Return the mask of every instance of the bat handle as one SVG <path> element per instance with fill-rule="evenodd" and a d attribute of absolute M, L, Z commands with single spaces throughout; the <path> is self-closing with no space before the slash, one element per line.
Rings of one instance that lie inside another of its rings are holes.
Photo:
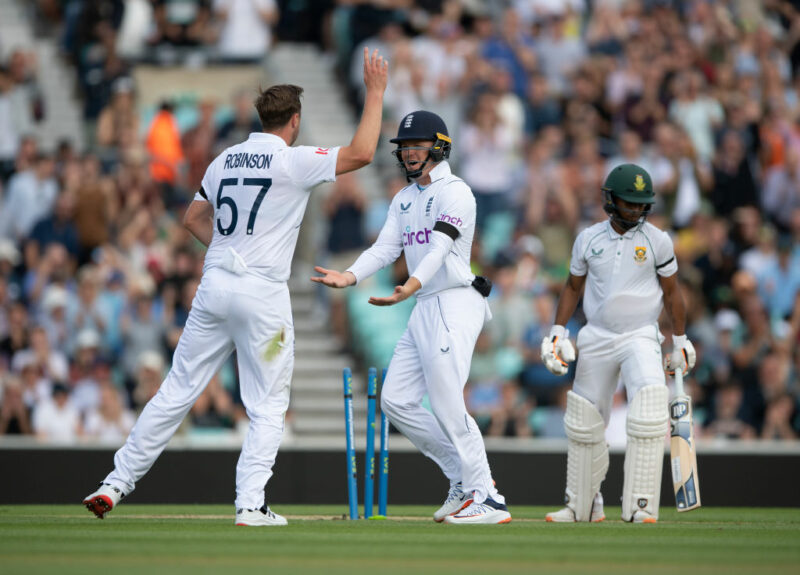
<path fill-rule="evenodd" d="M 684 377 L 683 370 L 679 368 L 674 371 L 674 378 L 676 390 L 676 396 L 684 395 L 684 380 L 683 382 Z"/>

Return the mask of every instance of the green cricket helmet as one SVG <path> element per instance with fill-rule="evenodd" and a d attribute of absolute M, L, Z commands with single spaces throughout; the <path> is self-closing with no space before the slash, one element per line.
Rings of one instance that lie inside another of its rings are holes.
<path fill-rule="evenodd" d="M 655 196 L 651 177 L 645 169 L 635 164 L 622 164 L 612 169 L 606 179 L 602 188 L 604 203 L 603 209 L 618 225 L 626 230 L 630 229 L 644 222 L 655 200 Z M 634 220 L 625 218 L 614 199 L 616 198 L 635 204 L 644 204 L 644 208 L 640 215 Z"/>

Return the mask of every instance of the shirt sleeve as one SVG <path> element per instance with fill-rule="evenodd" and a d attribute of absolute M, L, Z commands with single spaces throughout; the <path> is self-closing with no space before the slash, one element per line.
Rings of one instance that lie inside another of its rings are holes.
<path fill-rule="evenodd" d="M 213 188 L 213 172 L 216 161 L 213 161 L 208 167 L 201 181 L 201 187 L 196 192 L 193 199 L 196 201 L 207 201 L 213 204 L 213 196 L 216 192 Z"/>
<path fill-rule="evenodd" d="M 396 213 L 396 195 L 390 206 L 386 221 L 375 243 L 360 255 L 356 262 L 346 270 L 354 274 L 357 283 L 370 276 L 387 265 L 395 261 L 400 255 L 403 248 L 401 231 Z"/>
<path fill-rule="evenodd" d="M 585 247 L 584 245 L 586 236 L 585 232 L 581 232 L 576 239 L 573 245 L 569 272 L 574 276 L 582 277 L 588 274 L 588 268 L 587 261 L 585 257 Z"/>
<path fill-rule="evenodd" d="M 436 273 L 441 267 L 454 243 L 454 239 L 445 233 L 434 230 L 431 236 L 430 249 L 410 275 L 417 278 L 424 288 L 427 283 Z"/>
<path fill-rule="evenodd" d="M 459 235 L 465 230 L 475 225 L 476 217 L 476 202 L 469 186 L 461 181 L 455 181 L 445 185 L 441 192 L 437 194 L 435 202 L 436 212 L 436 221 L 451 225 Z"/>
<path fill-rule="evenodd" d="M 674 275 L 679 270 L 675 256 L 673 243 L 670 237 L 666 232 L 659 230 L 659 233 L 655 235 L 655 239 L 656 245 L 654 245 L 656 270 L 659 276 L 668 277 Z"/>
<path fill-rule="evenodd" d="M 305 189 L 309 189 L 321 183 L 336 181 L 336 163 L 340 147 L 328 148 L 323 148 L 307 146 L 298 146 L 290 149 L 286 156 L 286 168 L 290 178 L 299 186 Z"/>

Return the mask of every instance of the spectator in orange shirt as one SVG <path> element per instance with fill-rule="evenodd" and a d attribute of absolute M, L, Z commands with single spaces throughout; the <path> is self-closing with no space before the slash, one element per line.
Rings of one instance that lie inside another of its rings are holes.
<path fill-rule="evenodd" d="M 167 203 L 171 204 L 170 199 L 174 199 L 176 188 L 182 184 L 182 172 L 184 157 L 180 134 L 174 117 L 172 104 L 163 101 L 159 111 L 153 119 L 146 138 L 146 146 L 151 158 L 150 171 L 152 179 L 165 188 Z"/>

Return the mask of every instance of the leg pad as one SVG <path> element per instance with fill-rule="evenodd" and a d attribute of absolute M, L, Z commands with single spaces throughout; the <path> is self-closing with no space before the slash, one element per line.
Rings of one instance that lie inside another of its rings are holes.
<path fill-rule="evenodd" d="M 627 443 L 624 467 L 624 479 L 622 503 L 622 520 L 632 521 L 637 510 L 642 510 L 657 520 L 660 500 L 661 480 L 666 436 L 668 429 L 668 392 L 665 385 L 649 385 L 640 389 L 629 405 L 627 420 Z"/>
<path fill-rule="evenodd" d="M 576 521 L 590 521 L 593 501 L 607 472 L 609 464 L 609 455 L 604 433 L 605 423 L 602 416 L 592 403 L 570 390 L 567 399 L 567 408 L 565 418 L 565 428 L 568 439 L 567 483 L 565 499 L 566 506 L 573 510 Z"/>

